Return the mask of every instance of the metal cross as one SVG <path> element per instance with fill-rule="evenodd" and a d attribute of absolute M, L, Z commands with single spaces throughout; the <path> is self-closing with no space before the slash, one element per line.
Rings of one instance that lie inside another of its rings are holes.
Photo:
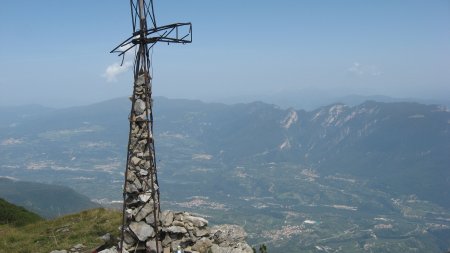
<path fill-rule="evenodd" d="M 160 197 L 157 176 L 153 131 L 152 94 L 151 58 L 149 54 L 150 49 L 158 42 L 175 43 L 192 43 L 192 23 L 176 23 L 158 27 L 156 21 L 153 5 L 153 0 L 130 0 L 133 34 L 110 52 L 117 53 L 123 57 L 130 49 L 135 48 L 134 76 L 134 83 L 133 94 L 130 98 L 132 102 L 131 111 L 129 116 L 130 126 L 123 198 L 123 222 L 121 232 L 121 239 L 119 247 L 120 252 L 154 252 L 158 253 L 162 252 L 160 233 Z M 151 21 L 149 27 L 147 21 Z"/>

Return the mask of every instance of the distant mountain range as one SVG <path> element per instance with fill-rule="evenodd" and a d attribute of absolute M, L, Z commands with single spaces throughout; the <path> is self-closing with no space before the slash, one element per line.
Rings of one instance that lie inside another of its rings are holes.
<path fill-rule="evenodd" d="M 284 110 L 272 105 L 257 102 L 249 104 L 240 104 L 229 106 L 218 104 L 205 105 L 199 102 L 161 99 L 156 111 L 156 130 L 163 129 L 166 136 L 178 136 L 196 140 L 198 144 L 197 152 L 203 151 L 230 167 L 236 166 L 242 163 L 260 163 L 281 162 L 305 165 L 327 174 L 340 173 L 361 177 L 373 181 L 376 185 L 406 194 L 415 194 L 450 208 L 450 169 L 450 112 L 443 106 L 412 103 L 384 103 L 369 101 L 352 107 L 341 104 L 330 105 L 311 111 L 289 109 Z"/>
<path fill-rule="evenodd" d="M 274 251 L 294 251 L 300 247 L 307 252 L 319 252 L 323 246 L 336 250 L 345 246 L 347 252 L 361 252 L 369 247 L 376 252 L 401 252 L 413 248 L 421 252 L 443 252 L 450 243 L 450 186 L 450 111 L 443 105 L 428 105 L 410 102 L 383 102 L 367 101 L 354 105 L 332 104 L 311 110 L 284 109 L 277 106 L 260 102 L 229 105 L 159 97 L 154 100 L 155 139 L 163 208 L 180 208 L 212 216 L 212 222 L 245 224 L 254 243 L 268 243 Z M 127 118 L 130 108 L 129 99 L 121 98 L 91 105 L 56 110 L 36 107 L 0 108 L 0 176 L 4 176 L 70 186 L 99 203 L 110 204 L 121 199 L 124 162 L 129 124 Z M 392 251 L 379 251 L 385 247 Z"/>
<path fill-rule="evenodd" d="M 409 97 L 394 97 L 382 95 L 372 95 L 344 94 L 340 91 L 334 90 L 335 91 L 316 89 L 318 88 L 302 88 L 304 89 L 283 90 L 266 95 L 258 94 L 225 98 L 220 99 L 219 101 L 229 104 L 243 103 L 248 103 L 252 101 L 262 101 L 271 104 L 275 104 L 283 108 L 291 108 L 307 110 L 312 110 L 335 103 L 342 103 L 351 106 L 358 105 L 367 101 L 373 101 L 389 103 L 398 102 L 409 102 L 425 104 L 438 104 L 450 107 L 450 99 L 442 97 L 441 99 L 429 99 Z"/>

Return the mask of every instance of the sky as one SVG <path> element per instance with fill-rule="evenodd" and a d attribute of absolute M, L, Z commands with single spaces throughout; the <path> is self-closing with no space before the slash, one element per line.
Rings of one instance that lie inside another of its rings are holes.
<path fill-rule="evenodd" d="M 154 0 L 157 23 L 163 25 L 178 22 L 193 22 L 193 44 L 158 44 L 153 51 L 153 95 L 174 98 L 200 99 L 206 101 L 224 101 L 230 98 L 249 97 L 256 98 L 311 89 L 334 94 L 382 95 L 396 97 L 415 97 L 425 99 L 450 99 L 450 0 L 279 0 L 275 1 L 261 0 Z M 121 58 L 108 52 L 132 34 L 129 0 L 78 0 L 74 1 L 48 0 L 24 0 L 19 1 L 1 1 L 0 10 L 0 106 L 10 105 L 39 104 L 52 107 L 64 107 L 89 104 L 113 98 L 129 96 L 132 91 L 131 54 L 126 57 L 124 66 L 120 66 Z"/>

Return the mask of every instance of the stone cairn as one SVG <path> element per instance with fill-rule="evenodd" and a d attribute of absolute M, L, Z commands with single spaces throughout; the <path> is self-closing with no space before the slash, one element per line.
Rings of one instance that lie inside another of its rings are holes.
<path fill-rule="evenodd" d="M 245 241 L 247 235 L 242 227 L 235 225 L 219 225 L 209 228 L 207 220 L 201 217 L 193 215 L 187 212 L 176 212 L 167 210 L 161 213 L 160 220 L 159 234 L 162 240 L 158 243 L 159 251 L 165 253 L 177 252 L 194 253 L 253 253 L 252 249 Z M 103 250 L 97 253 L 118 253 L 117 248 L 113 247 L 108 249 Z M 134 231 L 136 237 L 143 237 L 147 236 L 145 231 Z M 122 253 L 134 252 L 123 249 Z"/>
<path fill-rule="evenodd" d="M 207 219 L 184 212 L 163 211 L 161 214 L 161 235 L 163 239 L 161 244 L 163 248 L 164 253 L 176 252 L 179 245 L 185 252 L 200 253 L 253 253 L 252 248 L 244 241 L 247 235 L 243 228 L 236 225 L 220 225 L 209 228 Z"/>
<path fill-rule="evenodd" d="M 132 104 L 131 112 L 129 117 L 130 121 L 130 130 L 128 148 L 127 166 L 126 170 L 124 190 L 123 222 L 120 249 L 132 252 L 162 252 L 156 249 L 161 247 L 159 240 L 158 241 L 160 224 L 159 217 L 160 213 L 159 202 L 159 190 L 157 178 L 153 137 L 151 92 L 150 77 L 147 72 L 141 72 L 135 79 L 133 94 L 131 98 Z"/>

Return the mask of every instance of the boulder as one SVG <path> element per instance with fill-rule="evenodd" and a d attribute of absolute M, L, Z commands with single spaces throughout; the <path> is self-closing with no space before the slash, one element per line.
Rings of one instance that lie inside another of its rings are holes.
<path fill-rule="evenodd" d="M 215 244 L 214 243 L 210 249 L 210 252 L 213 253 L 253 253 L 253 251 L 251 247 L 249 245 L 245 244 L 234 247 L 222 247 Z"/>
<path fill-rule="evenodd" d="M 139 75 L 135 82 L 135 83 L 137 86 L 141 86 L 145 84 L 145 74 L 140 74 L 142 75 Z"/>
<path fill-rule="evenodd" d="M 141 193 L 143 194 L 139 194 L 139 200 L 144 203 L 148 202 L 151 197 L 151 194 L 149 193 Z"/>
<path fill-rule="evenodd" d="M 143 100 L 139 99 L 137 99 L 134 104 L 134 109 L 135 113 L 139 115 L 140 114 L 144 113 L 144 112 L 146 108 L 145 102 Z"/>
<path fill-rule="evenodd" d="M 157 252 L 157 247 L 156 242 L 155 240 L 151 240 L 146 242 L 147 252 L 151 253 L 162 252 L 163 250 L 161 243 L 161 241 L 158 245 L 159 250 Z"/>
<path fill-rule="evenodd" d="M 197 228 L 195 229 L 194 230 L 194 235 L 197 237 L 204 237 L 210 234 L 210 231 L 206 228 L 199 229 Z"/>
<path fill-rule="evenodd" d="M 106 243 L 110 242 L 111 241 L 112 241 L 111 235 L 110 233 L 106 233 L 106 234 L 100 237 L 99 238 Z"/>
<path fill-rule="evenodd" d="M 153 212 L 153 203 L 149 202 L 150 203 L 146 203 L 139 211 L 135 217 L 135 220 L 139 222 L 140 221 L 147 217 L 149 214 Z"/>
<path fill-rule="evenodd" d="M 184 227 L 178 226 L 172 226 L 165 228 L 165 232 L 167 232 L 175 234 L 183 234 L 187 233 L 187 231 Z"/>
<path fill-rule="evenodd" d="M 133 156 L 131 159 L 131 163 L 135 166 L 139 165 L 139 164 L 142 160 L 136 156 Z"/>
<path fill-rule="evenodd" d="M 137 237 L 140 241 L 145 241 L 149 238 L 154 236 L 154 228 L 145 222 L 141 221 L 142 222 L 131 222 L 131 225 L 130 223 L 129 227 L 131 230 Z"/>
<path fill-rule="evenodd" d="M 191 215 L 186 215 L 185 218 L 188 221 L 192 223 L 195 227 L 199 227 L 200 228 L 204 227 L 208 225 L 208 221 L 205 219 L 200 217 L 196 217 Z"/>
<path fill-rule="evenodd" d="M 124 233 L 124 243 L 126 243 L 130 245 L 132 245 L 136 243 L 136 240 L 133 235 L 131 235 L 129 231 L 126 230 Z"/>
<path fill-rule="evenodd" d="M 118 253 L 118 252 L 116 247 L 111 247 L 110 249 L 106 249 L 99 252 L 97 253 Z M 128 252 L 126 250 L 122 250 L 124 251 L 122 253 Z"/>
<path fill-rule="evenodd" d="M 171 226 L 174 220 L 174 216 L 173 212 L 169 211 L 163 211 L 161 214 L 160 218 L 161 220 L 162 226 L 167 227 Z"/>
<path fill-rule="evenodd" d="M 220 246 L 234 246 L 241 242 L 244 242 L 247 235 L 247 234 L 243 228 L 239 226 L 235 225 L 231 225 L 225 224 L 227 225 L 221 225 L 215 226 L 211 228 L 212 240 L 213 238 L 214 242 Z"/>
<path fill-rule="evenodd" d="M 192 250 L 202 253 L 204 253 L 208 252 L 208 250 L 212 245 L 212 241 L 208 238 L 202 238 L 195 242 L 196 243 L 192 246 Z"/>

